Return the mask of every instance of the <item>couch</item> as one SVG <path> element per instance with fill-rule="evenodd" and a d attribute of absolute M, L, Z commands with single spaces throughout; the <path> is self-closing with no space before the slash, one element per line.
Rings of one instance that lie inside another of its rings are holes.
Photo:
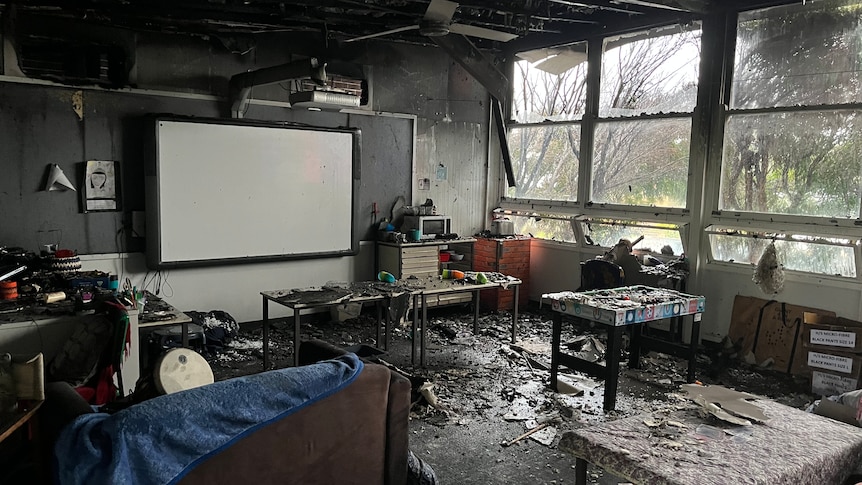
<path fill-rule="evenodd" d="M 175 483 L 185 485 L 242 483 L 404 485 L 407 479 L 410 384 L 406 378 L 381 365 L 371 363 L 322 342 L 304 342 L 300 349 L 301 366 L 235 378 L 141 402 L 114 414 L 96 413 L 64 382 L 47 385 L 47 397 L 41 414 L 44 432 L 43 442 L 52 443 L 55 483 Z"/>

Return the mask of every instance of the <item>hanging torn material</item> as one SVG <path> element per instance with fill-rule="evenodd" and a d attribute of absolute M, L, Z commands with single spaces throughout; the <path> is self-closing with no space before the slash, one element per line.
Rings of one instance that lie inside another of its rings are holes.
<path fill-rule="evenodd" d="M 784 270 L 778 259 L 775 243 L 773 242 L 767 246 L 756 267 L 754 275 L 752 279 L 765 294 L 775 294 L 783 291 L 784 277 Z"/>
<path fill-rule="evenodd" d="M 62 170 L 57 164 L 51 164 L 49 167 L 49 172 L 44 190 L 47 191 L 53 191 L 71 189 L 72 191 L 76 191 L 75 187 Z"/>

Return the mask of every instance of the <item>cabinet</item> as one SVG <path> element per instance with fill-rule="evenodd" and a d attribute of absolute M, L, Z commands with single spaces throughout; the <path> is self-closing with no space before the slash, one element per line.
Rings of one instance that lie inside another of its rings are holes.
<path fill-rule="evenodd" d="M 377 271 L 386 271 L 392 274 L 398 279 L 402 279 L 414 276 L 421 279 L 438 278 L 442 269 L 451 269 L 465 271 L 471 271 L 473 267 L 473 245 L 476 239 L 460 239 L 456 240 L 423 241 L 415 243 L 377 242 Z M 471 301 L 471 296 L 468 292 L 442 295 L 430 295 L 426 301 L 429 307 L 463 303 Z M 440 251 L 452 250 L 464 256 L 461 261 L 440 262 Z"/>
<path fill-rule="evenodd" d="M 531 238 L 527 237 L 517 236 L 510 238 L 481 238 L 476 240 L 474 248 L 473 267 L 475 271 L 486 271 L 497 272 L 518 278 L 523 282 L 519 292 L 519 307 L 527 304 L 529 296 L 530 250 Z M 482 307 L 493 311 L 506 310 L 512 310 L 514 301 L 513 292 L 499 289 L 480 291 L 480 303 Z"/>

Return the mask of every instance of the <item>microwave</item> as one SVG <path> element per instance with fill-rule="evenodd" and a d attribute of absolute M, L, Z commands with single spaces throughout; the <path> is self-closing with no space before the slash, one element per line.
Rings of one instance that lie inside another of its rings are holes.
<path fill-rule="evenodd" d="M 407 232 L 414 229 L 419 229 L 422 239 L 433 239 L 440 234 L 451 234 L 451 218 L 443 215 L 422 215 L 418 216 L 404 216 L 404 222 L 402 228 L 402 232 Z"/>

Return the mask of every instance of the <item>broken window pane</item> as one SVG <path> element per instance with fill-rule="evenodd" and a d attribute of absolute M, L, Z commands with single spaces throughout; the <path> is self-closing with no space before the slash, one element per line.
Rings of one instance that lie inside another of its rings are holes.
<path fill-rule="evenodd" d="M 633 221 L 612 221 L 592 220 L 590 221 L 580 221 L 585 237 L 587 245 L 593 245 L 610 248 L 617 244 L 620 239 L 627 239 L 632 242 L 643 236 L 643 240 L 633 248 L 636 250 L 659 253 L 665 248 L 665 253 L 670 249 L 673 255 L 681 255 L 684 251 L 679 227 L 675 224 L 667 223 L 641 223 Z"/>
<path fill-rule="evenodd" d="M 729 116 L 726 124 L 719 208 L 723 210 L 850 218 L 859 217 L 862 181 L 862 110 L 843 110 L 839 111 L 814 111 L 761 114 L 741 114 Z"/>
<path fill-rule="evenodd" d="M 688 180 L 691 119 L 686 117 L 666 119 L 603 122 L 596 125 L 592 173 L 592 202 L 643 206 L 670 207 L 685 207 Z"/>
<path fill-rule="evenodd" d="M 573 201 L 577 199 L 578 183 L 578 173 L 580 157 L 580 124 L 562 124 L 511 128 L 508 139 L 516 182 L 516 186 L 508 189 L 508 197 L 564 201 Z"/>
<path fill-rule="evenodd" d="M 602 58 L 602 72 L 599 117 L 621 117 L 645 114 L 680 112 L 691 112 L 695 107 L 699 66 L 701 29 L 697 26 L 681 26 L 677 25 L 653 31 L 609 38 L 605 40 Z"/>
<path fill-rule="evenodd" d="M 535 238 L 568 242 L 576 242 L 576 236 L 573 229 L 571 219 L 564 217 L 559 218 L 510 216 L 513 221 L 516 234 L 529 235 Z"/>
<path fill-rule="evenodd" d="M 844 238 L 826 237 L 794 234 L 790 235 L 757 233 L 743 231 L 712 229 L 713 233 L 709 234 L 711 253 L 714 260 L 750 265 L 756 265 L 768 245 L 773 241 L 772 237 L 776 236 L 775 243 L 780 263 L 788 270 L 792 270 L 845 277 L 856 277 L 855 246 L 859 242 Z"/>
<path fill-rule="evenodd" d="M 534 123 L 546 121 L 564 121 L 581 119 L 584 113 L 586 98 L 586 80 L 587 64 L 586 43 L 578 43 L 570 45 L 518 53 L 514 69 L 512 113 L 514 120 L 520 123 Z"/>
<path fill-rule="evenodd" d="M 821 0 L 746 12 L 739 14 L 731 107 L 735 109 L 764 108 L 786 106 L 855 103 L 862 102 L 862 18 L 859 1 L 837 0 Z"/>

